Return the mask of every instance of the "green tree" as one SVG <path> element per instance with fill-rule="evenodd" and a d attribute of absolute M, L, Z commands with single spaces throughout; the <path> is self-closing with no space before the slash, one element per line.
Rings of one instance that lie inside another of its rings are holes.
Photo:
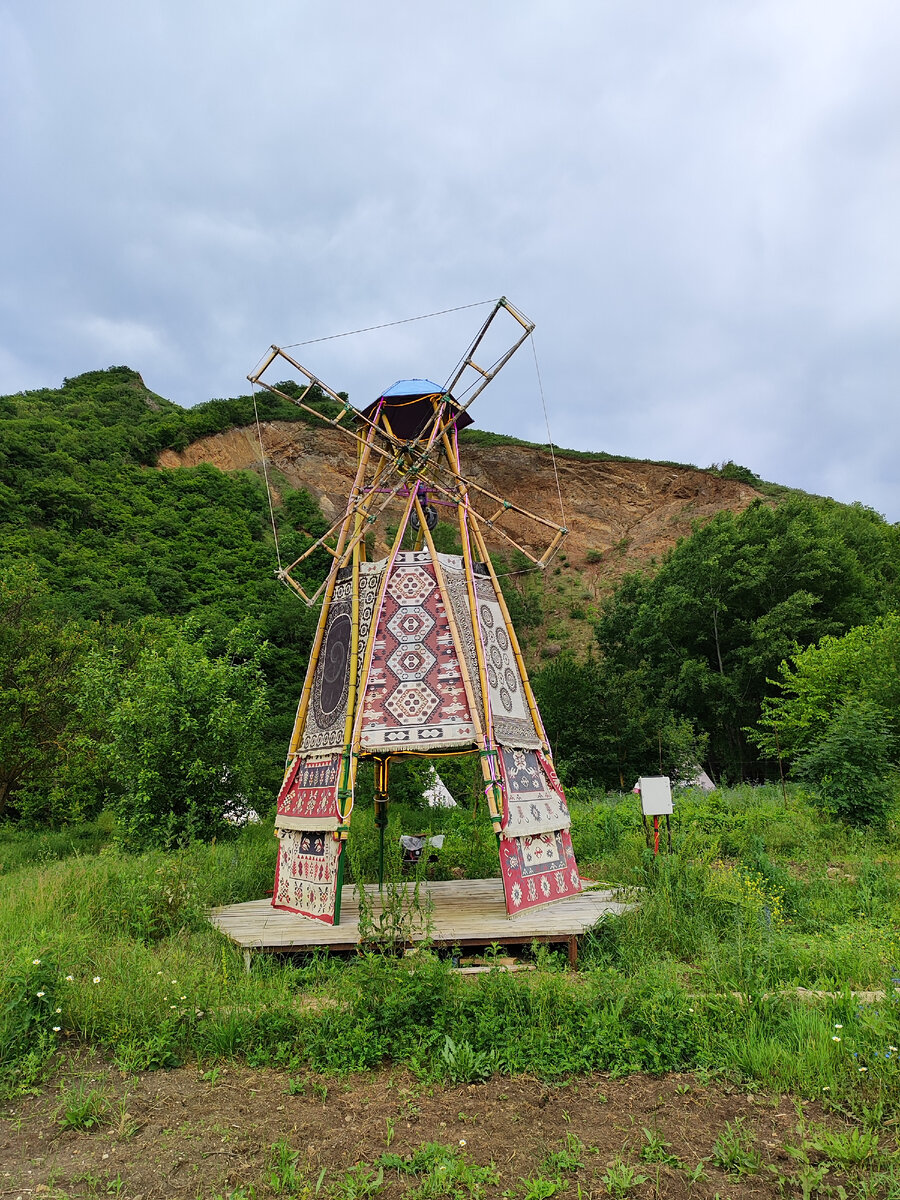
<path fill-rule="evenodd" d="M 825 635 L 838 635 L 887 611 L 897 599 L 900 576 L 900 530 L 862 506 L 842 506 L 829 501 L 795 497 L 776 507 L 757 501 L 741 514 L 723 512 L 677 545 L 654 576 L 634 575 L 626 578 L 606 606 L 596 627 L 599 644 L 610 667 L 623 675 L 640 669 L 651 691 L 677 716 L 694 721 L 709 735 L 709 758 L 713 773 L 739 777 L 766 773 L 745 733 L 758 720 L 763 700 L 775 690 L 767 681 L 775 675 L 782 660 Z"/>
<path fill-rule="evenodd" d="M 891 760 L 892 733 L 884 713 L 872 700 L 850 697 L 842 700 L 823 728 L 804 752 L 795 759 L 793 773 L 813 784 L 826 811 L 851 824 L 860 825 L 882 823 L 893 798 L 896 766 Z"/>
<path fill-rule="evenodd" d="M 0 817 L 34 811 L 36 796 L 44 799 L 43 815 L 48 815 L 52 793 L 58 798 L 58 772 L 65 766 L 77 725 L 77 711 L 72 694 L 73 677 L 90 643 L 86 632 L 75 625 L 61 622 L 52 609 L 50 592 L 34 567 L 19 565 L 0 571 Z"/>
<path fill-rule="evenodd" d="M 773 757 L 780 752 L 790 759 L 804 752 L 823 735 L 843 703 L 854 699 L 877 706 L 887 724 L 890 740 L 890 754 L 900 758 L 900 613 L 891 613 L 867 625 L 856 626 L 840 638 L 825 636 L 818 644 L 804 648 L 781 663 L 777 683 L 778 693 L 765 698 L 758 729 L 751 733 L 751 738 Z"/>
<path fill-rule="evenodd" d="M 260 663 L 265 649 L 244 626 L 233 632 L 229 654 L 210 658 L 203 637 L 197 638 L 189 622 L 183 631 L 164 621 L 144 624 L 142 643 L 132 662 L 121 650 L 94 651 L 82 675 L 84 715 L 103 733 L 102 755 L 110 785 L 110 803 L 116 815 L 119 839 L 131 847 L 164 846 L 216 836 L 227 831 L 226 815 L 261 805 L 271 798 L 261 784 L 263 748 L 261 735 L 267 711 L 266 690 Z"/>
<path fill-rule="evenodd" d="M 545 728 L 555 751 L 555 763 L 566 784 L 596 784 L 612 789 L 629 787 L 638 775 L 661 772 L 677 777 L 693 773 L 705 750 L 705 737 L 697 735 L 688 721 L 677 717 L 652 691 L 646 672 L 640 668 L 623 672 L 593 655 L 582 661 L 564 652 L 534 676 L 532 680 Z"/>

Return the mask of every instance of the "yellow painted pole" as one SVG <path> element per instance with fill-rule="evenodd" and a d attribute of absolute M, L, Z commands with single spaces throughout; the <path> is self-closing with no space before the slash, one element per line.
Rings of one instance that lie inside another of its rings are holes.
<path fill-rule="evenodd" d="M 333 563 L 330 571 L 304 684 L 292 732 L 288 755 L 288 768 L 292 758 L 299 752 L 319 656 L 321 651 L 328 614 L 337 579 L 340 554 Z M 351 493 L 351 503 L 357 494 L 364 479 L 369 456 L 367 444 L 360 452 L 357 471 Z M 339 534 L 338 549 L 342 549 L 348 535 L 350 524 L 354 514 L 349 511 Z M 375 432 L 374 428 L 369 431 L 369 443 L 374 439 Z"/>
<path fill-rule="evenodd" d="M 436 579 L 443 601 L 455 647 L 472 720 L 476 733 L 475 741 L 478 747 L 483 776 L 487 784 L 496 785 L 493 772 L 489 770 L 488 757 L 494 753 L 491 743 L 487 740 L 479 713 L 473 684 L 464 651 L 461 637 L 443 572 L 431 534 L 424 522 L 424 513 L 417 497 L 416 505 L 434 566 Z M 498 806 L 494 785 L 486 793 L 491 820 L 497 830 L 502 820 L 502 808 Z M 489 720 L 489 699 L 483 691 L 483 710 Z M 476 630 L 475 636 L 477 644 L 478 635 Z"/>
<path fill-rule="evenodd" d="M 470 522 L 479 551 L 485 562 L 496 593 L 498 602 L 518 667 L 530 713 L 537 733 L 542 742 L 543 750 L 547 757 L 552 759 L 552 752 L 542 722 L 527 672 L 521 650 L 503 593 L 480 529 L 477 519 L 470 514 Z"/>

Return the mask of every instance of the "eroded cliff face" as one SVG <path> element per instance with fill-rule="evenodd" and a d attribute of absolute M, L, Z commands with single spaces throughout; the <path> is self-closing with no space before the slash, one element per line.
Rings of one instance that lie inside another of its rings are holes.
<path fill-rule="evenodd" d="M 708 520 L 721 510 L 741 511 L 760 495 L 750 486 L 692 469 L 646 463 L 557 458 L 563 517 L 550 453 L 536 449 L 502 444 L 461 447 L 463 473 L 473 482 L 531 512 L 568 527 L 570 533 L 547 570 L 514 575 L 514 584 L 528 601 L 531 624 L 517 629 L 530 670 L 564 649 L 583 654 L 594 640 L 593 621 L 599 602 L 626 572 L 650 566 L 692 530 L 694 522 Z M 300 422 L 269 422 L 260 427 L 268 463 L 295 488 L 303 487 L 315 496 L 329 521 L 336 521 L 344 512 L 355 469 L 355 452 L 345 434 Z M 180 453 L 166 451 L 159 457 L 159 467 L 171 469 L 208 463 L 226 471 L 251 470 L 263 475 L 256 429 L 247 427 L 199 440 Z M 504 526 L 523 545 L 541 553 L 552 535 L 532 522 L 511 518 Z M 486 539 L 492 549 L 507 550 L 509 545 L 496 537 Z M 386 553 L 387 543 L 376 537 L 375 554 Z"/>
<path fill-rule="evenodd" d="M 594 599 L 626 572 L 660 557 L 691 529 L 696 520 L 707 520 L 721 510 L 743 511 L 759 494 L 751 486 L 691 469 L 646 463 L 557 458 L 564 512 L 562 516 L 552 462 L 549 453 L 528 447 L 501 445 L 489 446 L 462 446 L 463 472 L 470 480 L 530 511 L 567 526 L 570 531 L 560 553 L 567 569 L 575 569 Z M 270 422 L 262 425 L 262 438 L 268 460 L 295 488 L 303 487 L 316 497 L 326 517 L 333 521 L 344 511 L 356 461 L 350 442 L 340 432 L 299 422 Z M 164 451 L 158 465 L 169 469 L 209 463 L 223 470 L 253 470 L 261 473 L 260 449 L 255 428 L 240 428 L 197 441 L 180 453 Z M 542 548 L 540 530 L 530 522 L 510 521 L 506 527 L 528 546 Z"/>

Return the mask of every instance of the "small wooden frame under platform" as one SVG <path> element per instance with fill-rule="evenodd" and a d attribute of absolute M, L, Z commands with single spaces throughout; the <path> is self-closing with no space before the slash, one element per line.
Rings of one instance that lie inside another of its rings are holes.
<path fill-rule="evenodd" d="M 432 905 L 427 929 L 407 933 L 406 946 L 426 940 L 439 947 L 503 945 L 528 945 L 535 941 L 547 943 L 567 943 L 570 967 L 576 966 L 578 938 L 606 914 L 618 914 L 633 906 L 617 898 L 620 893 L 597 888 L 565 897 L 542 907 L 526 909 L 513 916 L 507 915 L 501 879 L 432 881 L 420 884 L 420 901 Z M 252 951 L 298 953 L 320 948 L 338 951 L 355 950 L 359 944 L 359 902 L 354 884 L 343 887 L 341 924 L 332 926 L 314 919 L 272 907 L 268 899 L 224 906 L 211 910 L 210 922 L 243 949 L 248 970 Z M 375 918 L 382 911 L 378 885 L 364 885 Z"/>

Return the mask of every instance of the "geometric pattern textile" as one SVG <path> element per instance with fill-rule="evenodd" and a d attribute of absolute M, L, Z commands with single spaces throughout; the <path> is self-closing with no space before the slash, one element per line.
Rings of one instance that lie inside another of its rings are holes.
<path fill-rule="evenodd" d="M 568 830 L 558 831 L 505 839 L 500 842 L 501 873 L 509 914 L 529 908 L 533 908 L 581 891 L 581 883 Z"/>
<path fill-rule="evenodd" d="M 272 905 L 277 908 L 286 909 L 333 925 L 334 921 L 338 861 L 343 844 L 329 831 L 297 831 L 288 829 L 281 831 Z"/>
<path fill-rule="evenodd" d="M 302 751 L 343 748 L 350 679 L 350 655 L 352 632 L 352 567 L 345 567 L 339 573 L 327 619 L 313 683 L 301 746 Z M 385 563 L 362 563 L 359 578 L 359 625 L 358 672 L 362 669 L 366 643 L 370 629 Z"/>
<path fill-rule="evenodd" d="M 363 703 L 360 744 L 361 752 L 417 750 L 423 752 L 472 747 L 475 735 L 453 637 L 428 550 L 397 553 L 385 591 L 383 607 L 373 631 L 374 645 Z"/>
<path fill-rule="evenodd" d="M 500 746 L 499 756 L 503 782 L 504 804 L 502 832 L 507 837 L 541 834 L 569 828 L 571 820 L 563 793 L 555 784 L 555 774 L 549 776 L 547 760 L 536 751 Z"/>
<path fill-rule="evenodd" d="M 342 755 L 338 750 L 299 755 L 291 767 L 279 794 L 275 827 L 312 830 L 335 829 L 339 822 L 337 807 L 337 790 Z"/>
<path fill-rule="evenodd" d="M 498 742 L 511 747 L 539 749 L 543 740 L 536 729 L 526 700 L 524 686 L 492 581 L 483 564 L 475 563 L 474 568 L 479 631 L 484 657 L 494 738 Z M 471 678 L 475 681 L 479 679 L 472 618 L 462 556 L 439 555 Z"/>

